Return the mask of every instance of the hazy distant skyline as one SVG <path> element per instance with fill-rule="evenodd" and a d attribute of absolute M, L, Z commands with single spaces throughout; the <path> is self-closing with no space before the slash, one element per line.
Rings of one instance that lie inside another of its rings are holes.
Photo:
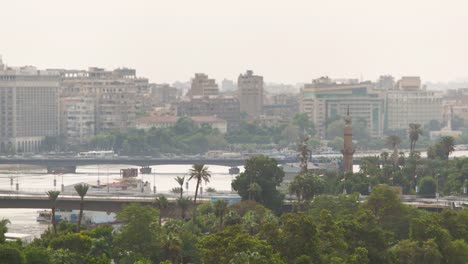
<path fill-rule="evenodd" d="M 104 67 L 108 69 L 125 66 L 137 69 L 138 75 L 148 77 L 153 82 L 187 81 L 197 72 L 203 72 L 219 81 L 225 78 L 236 80 L 239 74 L 250 68 L 264 77 L 266 82 L 280 82 L 289 83 L 308 82 L 324 74 L 334 78 L 361 78 L 374 80 L 383 74 L 391 74 L 397 77 L 404 75 L 420 75 L 423 81 L 449 81 L 468 78 L 468 2 L 463 0 L 438 1 L 404 0 L 381 1 L 371 0 L 284 1 L 266 0 L 241 0 L 231 1 L 213 0 L 183 1 L 135 0 L 131 1 L 103 0 L 62 1 L 58 0 L 21 1 L 3 1 L 0 18 L 0 53 L 7 64 L 13 66 L 32 65 L 43 68 L 85 69 L 90 66 Z"/>

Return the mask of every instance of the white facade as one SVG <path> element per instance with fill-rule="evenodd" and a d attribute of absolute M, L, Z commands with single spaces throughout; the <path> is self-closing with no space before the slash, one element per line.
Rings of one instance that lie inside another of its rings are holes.
<path fill-rule="evenodd" d="M 442 121 L 442 115 L 443 111 L 442 102 L 442 94 L 434 91 L 427 91 L 420 88 L 416 89 L 414 88 L 418 81 L 413 80 L 412 82 L 411 89 L 401 90 L 391 90 L 387 91 L 387 128 L 391 130 L 396 129 L 408 129 L 410 123 L 415 123 L 423 125 L 432 120 Z"/>
<path fill-rule="evenodd" d="M 47 136 L 55 136 L 59 134 L 59 113 L 58 102 L 59 76 L 58 72 L 37 70 L 36 68 L 31 66 L 23 67 L 7 67 L 0 61 L 0 152 L 37 152 L 39 149 L 43 140 Z"/>
<path fill-rule="evenodd" d="M 346 116 L 348 107 L 351 116 L 353 116 L 353 120 L 360 118 L 365 119 L 369 134 L 373 137 L 382 137 L 384 126 L 384 117 L 385 97 L 383 92 L 378 90 L 373 89 L 371 83 L 362 83 L 352 80 L 345 82 L 338 83 L 326 77 L 319 78 L 321 79 L 314 80 L 312 84 L 306 84 L 301 91 L 300 106 L 300 111 L 307 114 L 316 126 L 318 135 L 322 137 L 326 137 L 326 128 L 327 120 Z"/>

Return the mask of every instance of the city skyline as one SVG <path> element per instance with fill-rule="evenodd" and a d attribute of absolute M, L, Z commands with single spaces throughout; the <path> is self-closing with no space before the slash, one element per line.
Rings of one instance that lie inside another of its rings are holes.
<path fill-rule="evenodd" d="M 236 80 L 238 74 L 250 69 L 265 77 L 265 82 L 304 83 L 320 76 L 330 76 L 376 80 L 379 75 L 390 74 L 399 77 L 404 75 L 421 76 L 422 80 L 429 82 L 467 80 L 468 52 L 465 48 L 468 43 L 468 28 L 460 26 L 467 23 L 468 19 L 464 14 L 468 4 L 462 1 L 451 1 L 449 5 L 440 1 L 389 1 L 381 4 L 370 1 L 328 1 L 324 3 L 313 3 L 298 1 L 290 4 L 264 1 L 227 3 L 219 3 L 215 1 L 179 2 L 140 1 L 131 3 L 127 1 L 101 1 L 97 3 L 85 1 L 80 5 L 70 7 L 59 1 L 49 0 L 38 3 L 31 1 L 4 4 L 6 12 L 0 19 L 1 24 L 9 25 L 0 29 L 3 41 L 0 53 L 7 64 L 15 66 L 32 65 L 42 69 L 49 68 L 86 69 L 91 65 L 110 69 L 124 66 L 137 69 L 140 76 L 145 76 L 158 83 L 190 80 L 194 73 L 203 72 L 220 81 L 225 78 Z"/>

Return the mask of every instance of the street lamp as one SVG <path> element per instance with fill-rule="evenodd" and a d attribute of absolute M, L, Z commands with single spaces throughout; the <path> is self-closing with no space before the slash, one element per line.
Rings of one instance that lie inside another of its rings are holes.
<path fill-rule="evenodd" d="M 436 195 L 437 208 L 438 213 L 439 211 L 439 178 L 440 174 L 438 172 L 436 175 L 436 192 L 435 197 Z"/>

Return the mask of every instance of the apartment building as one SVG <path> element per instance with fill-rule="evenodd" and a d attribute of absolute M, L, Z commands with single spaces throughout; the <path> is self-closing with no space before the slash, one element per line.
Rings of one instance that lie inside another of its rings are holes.
<path fill-rule="evenodd" d="M 249 119 L 254 119 L 262 114 L 264 96 L 263 89 L 263 76 L 254 75 L 252 70 L 248 70 L 245 74 L 241 74 L 238 78 L 238 94 L 240 105 L 240 111 L 246 113 Z"/>
<path fill-rule="evenodd" d="M 37 152 L 40 148 L 42 142 L 46 136 L 55 136 L 59 134 L 59 123 L 58 91 L 60 84 L 60 77 L 58 72 L 49 70 L 39 70 L 33 66 L 17 67 L 9 67 L 3 64 L 1 57 L 0 60 L 0 153 L 11 152 Z"/>

